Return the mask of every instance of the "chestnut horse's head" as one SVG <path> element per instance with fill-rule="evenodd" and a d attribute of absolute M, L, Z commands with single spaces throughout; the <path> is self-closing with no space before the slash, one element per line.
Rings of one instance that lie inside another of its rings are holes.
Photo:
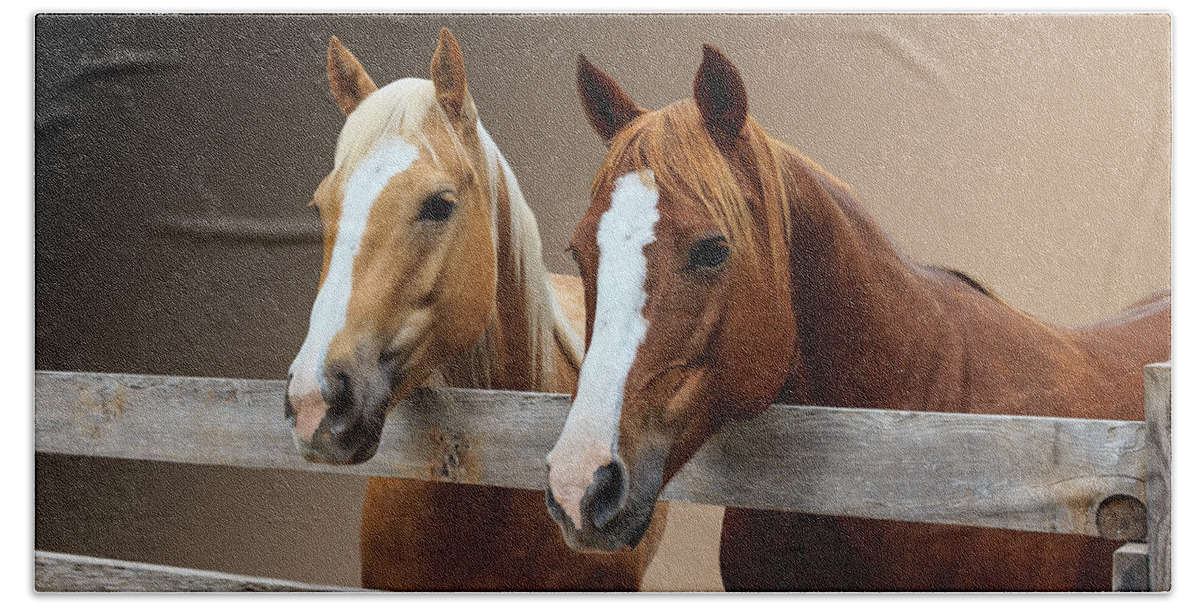
<path fill-rule="evenodd" d="M 560 438 L 549 455 L 548 505 L 570 544 L 577 549 L 606 551 L 636 545 L 647 526 L 661 488 L 724 421 L 757 415 L 777 396 L 787 375 L 796 336 L 791 304 L 787 243 L 790 221 L 782 202 L 784 183 L 774 143 L 747 114 L 747 99 L 739 72 L 715 47 L 705 45 L 703 62 L 694 80 L 694 97 L 653 112 L 638 107 L 613 80 L 580 57 L 577 85 L 588 120 L 610 149 L 593 183 L 591 205 L 574 234 L 572 246 L 584 282 L 587 306 L 588 345 L 572 408 Z"/>
<path fill-rule="evenodd" d="M 450 356 L 478 342 L 493 311 L 496 286 L 495 190 L 497 186 L 495 146 L 477 121 L 475 106 L 468 92 L 461 52 L 449 30 L 443 30 L 431 66 L 432 81 L 407 77 L 378 90 L 355 57 L 334 38 L 329 45 L 327 69 L 334 98 L 347 117 L 337 145 L 334 168 L 316 190 L 312 204 L 319 209 L 324 232 L 324 251 L 319 290 L 313 305 L 307 337 L 289 370 L 286 409 L 299 451 L 311 461 L 342 464 L 362 462 L 375 454 L 387 410 Z"/>

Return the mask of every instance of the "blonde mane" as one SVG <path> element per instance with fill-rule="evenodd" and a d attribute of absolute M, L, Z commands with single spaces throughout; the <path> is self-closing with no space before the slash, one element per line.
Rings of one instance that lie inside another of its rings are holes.
<path fill-rule="evenodd" d="M 432 150 L 430 142 L 422 132 L 422 124 L 426 116 L 437 106 L 433 83 L 428 80 L 413 78 L 403 78 L 371 93 L 348 117 L 338 139 L 335 155 L 335 170 L 352 165 L 368 154 L 379 139 L 386 134 L 399 135 L 428 150 Z"/>
<path fill-rule="evenodd" d="M 495 309 L 483 337 L 468 351 L 452 357 L 431 375 L 430 383 L 471 388 L 493 388 L 497 380 L 491 374 L 497 357 L 507 355 L 528 363 L 534 386 L 521 387 L 530 390 L 557 391 L 558 357 L 560 351 L 576 369 L 582 360 L 582 340 L 571 326 L 554 293 L 542 258 L 540 237 L 535 216 L 525 200 L 511 168 L 481 123 L 476 124 L 486 165 L 491 211 L 493 244 L 500 253 L 496 223 L 501 195 L 507 196 L 510 215 L 511 241 L 507 250 L 516 257 L 509 265 L 498 259 L 498 265 L 516 268 L 515 277 L 497 276 L 497 282 L 512 281 L 521 286 L 526 308 L 528 353 L 498 353 L 495 344 L 499 312 Z M 430 154 L 437 162 L 437 152 L 422 128 L 430 112 L 438 112 L 459 157 L 471 158 L 468 150 L 454 129 L 449 117 L 438 103 L 432 80 L 405 78 L 394 82 L 370 94 L 348 118 L 339 138 L 335 156 L 335 171 L 352 165 L 369 153 L 377 141 L 385 135 L 399 135 Z M 497 307 L 513 304 L 496 301 Z M 500 190 L 502 175 L 505 192 Z"/>
<path fill-rule="evenodd" d="M 573 367 L 578 369 L 582 362 L 584 350 L 581 337 L 573 329 L 554 292 L 542 256 L 540 234 L 536 218 L 525 199 L 512 169 L 481 123 L 477 127 L 488 160 L 489 178 L 493 186 L 492 204 L 495 211 L 498 195 L 496 187 L 499 176 L 492 172 L 498 169 L 503 172 L 510 215 L 509 224 L 511 231 L 510 250 L 516 252 L 515 267 L 516 277 L 507 277 L 524 286 L 525 300 L 529 322 L 529 343 L 533 345 L 530 359 L 534 373 L 535 389 L 550 391 L 555 390 L 557 378 L 557 354 L 561 351 Z"/>

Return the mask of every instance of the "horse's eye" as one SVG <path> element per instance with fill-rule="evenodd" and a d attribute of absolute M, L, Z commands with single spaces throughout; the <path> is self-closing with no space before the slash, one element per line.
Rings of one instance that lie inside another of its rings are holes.
<path fill-rule="evenodd" d="M 456 199 L 453 192 L 443 191 L 427 199 L 422 205 L 418 215 L 418 220 L 426 221 L 443 222 L 449 218 L 453 212 L 456 206 Z"/>
<path fill-rule="evenodd" d="M 715 236 L 701 241 L 692 246 L 689 252 L 689 267 L 695 269 L 709 269 L 716 268 L 722 265 L 728 257 L 729 249 L 726 239 L 722 236 Z"/>
<path fill-rule="evenodd" d="M 577 266 L 579 264 L 578 253 L 574 246 L 569 246 L 566 250 L 567 254 L 568 252 Z"/>

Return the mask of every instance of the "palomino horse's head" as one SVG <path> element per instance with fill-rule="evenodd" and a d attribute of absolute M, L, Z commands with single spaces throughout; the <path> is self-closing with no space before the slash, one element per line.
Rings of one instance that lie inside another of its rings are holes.
<path fill-rule="evenodd" d="M 285 408 L 299 451 L 311 461 L 344 464 L 366 461 L 375 453 L 387 411 L 443 361 L 478 341 L 492 313 L 496 286 L 493 192 L 496 182 L 492 141 L 478 124 L 475 106 L 468 92 L 461 52 L 449 30 L 443 30 L 431 66 L 432 81 L 408 78 L 378 89 L 355 57 L 334 38 L 329 45 L 327 71 L 334 97 L 347 119 L 338 141 L 334 168 L 316 190 L 312 204 L 319 209 L 324 231 L 324 252 L 319 291 L 312 309 L 308 334 L 290 369 Z"/>
<path fill-rule="evenodd" d="M 781 205 L 784 181 L 769 137 L 747 114 L 746 95 L 737 69 L 716 48 L 705 45 L 703 62 L 694 80 L 694 97 L 653 112 L 638 107 L 613 80 L 580 57 L 577 85 L 588 120 L 610 149 L 593 183 L 591 206 L 578 226 L 571 244 L 586 288 L 588 345 L 571 411 L 561 436 L 549 456 L 548 505 L 570 545 L 583 550 L 609 550 L 636 545 L 649 522 L 660 489 L 723 422 L 759 414 L 779 393 L 788 371 L 796 336 L 788 269 L 786 205 Z"/>

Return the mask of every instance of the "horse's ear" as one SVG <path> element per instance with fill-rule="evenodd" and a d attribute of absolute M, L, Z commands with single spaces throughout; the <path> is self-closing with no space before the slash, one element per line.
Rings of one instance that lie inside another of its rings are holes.
<path fill-rule="evenodd" d="M 581 53 L 578 57 L 577 72 L 577 87 L 586 118 L 596 132 L 606 144 L 610 143 L 615 135 L 626 125 L 645 112 L 621 88 L 613 79 L 590 63 Z"/>
<path fill-rule="evenodd" d="M 438 102 L 456 126 L 473 126 L 476 119 L 474 106 L 467 89 L 466 73 L 461 50 L 455 38 L 448 28 L 443 27 L 440 33 L 439 42 L 432 59 L 430 68 L 431 78 L 434 84 Z"/>
<path fill-rule="evenodd" d="M 349 114 L 369 95 L 378 88 L 352 53 L 344 47 L 337 37 L 333 36 L 330 40 L 327 55 L 327 73 L 331 89 L 337 104 L 345 115 Z"/>
<path fill-rule="evenodd" d="M 718 144 L 725 145 L 731 144 L 737 137 L 744 125 L 747 115 L 748 103 L 743 81 L 738 70 L 722 52 L 711 44 L 703 44 L 703 59 L 694 81 L 694 98 L 708 130 Z"/>

